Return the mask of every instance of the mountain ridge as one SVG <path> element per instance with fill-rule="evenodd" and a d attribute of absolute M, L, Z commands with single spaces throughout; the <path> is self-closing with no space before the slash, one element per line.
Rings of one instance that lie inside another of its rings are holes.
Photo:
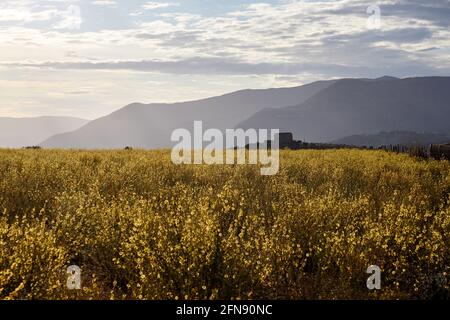
<path fill-rule="evenodd" d="M 290 88 L 248 89 L 234 92 L 215 97 L 191 101 L 170 104 L 164 103 L 154 103 L 150 104 L 132 103 L 108 115 L 92 121 L 76 131 L 53 136 L 39 144 L 44 147 L 55 148 L 122 148 L 126 146 L 154 149 L 155 148 L 165 148 L 171 146 L 170 137 L 173 130 L 179 128 L 191 129 L 194 120 L 203 120 L 205 128 L 217 128 L 223 130 L 227 128 L 232 128 L 243 119 L 266 107 L 281 107 L 294 104 L 299 101 L 304 101 L 333 83 L 334 79 L 327 81 L 319 81 L 304 85 Z M 118 130 L 126 133 L 126 135 L 118 134 Z"/>
<path fill-rule="evenodd" d="M 450 107 L 450 77 L 411 77 L 402 79 L 386 76 L 374 79 L 360 78 L 348 78 L 319 81 L 300 86 L 286 88 L 246 89 L 208 98 L 176 103 L 153 103 L 147 104 L 135 102 L 97 119 L 85 123 L 80 127 L 73 130 L 59 132 L 40 141 L 39 145 L 48 148 L 113 149 L 128 146 L 148 149 L 167 148 L 174 144 L 169 140 L 173 130 L 179 128 L 192 129 L 192 125 L 195 120 L 202 120 L 205 128 L 215 128 L 222 130 L 233 128 L 277 129 L 292 132 L 297 139 L 312 142 L 331 142 L 354 135 L 374 135 L 380 132 L 405 131 L 446 134 L 450 132 Z"/>
<path fill-rule="evenodd" d="M 314 142 L 328 142 L 348 136 L 358 134 L 375 134 L 381 131 L 394 131 L 398 130 L 431 132 L 438 131 L 444 133 L 450 132 L 450 113 L 449 103 L 450 99 L 450 77 L 423 77 L 419 78 L 392 79 L 379 81 L 367 81 L 359 79 L 343 79 L 338 81 L 303 103 L 293 106 L 276 109 L 263 109 L 237 125 L 242 128 L 271 129 L 293 132 L 297 138 Z"/>
<path fill-rule="evenodd" d="M 419 132 L 403 131 L 395 131 L 391 132 L 381 132 L 377 134 L 365 135 L 354 135 L 331 141 L 331 143 L 345 145 L 361 147 L 378 147 L 390 145 L 417 146 L 427 146 L 431 144 L 442 144 L 450 142 L 450 134 L 443 134 Z"/>

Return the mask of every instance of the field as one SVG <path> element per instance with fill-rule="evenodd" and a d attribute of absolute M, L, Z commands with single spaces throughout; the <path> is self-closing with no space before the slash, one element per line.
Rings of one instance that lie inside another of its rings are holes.
<path fill-rule="evenodd" d="M 273 299 L 414 299 L 449 298 L 450 245 L 450 162 L 421 160 L 382 151 L 342 150 L 318 151 L 282 151 L 280 173 L 274 176 L 261 176 L 257 166 L 228 166 L 172 165 L 169 151 L 93 151 L 1 150 L 0 155 L 0 299 Z M 368 290 L 366 268 L 377 264 L 382 270 L 382 290 Z M 82 290 L 68 290 L 66 269 L 70 264 L 81 267 Z"/>

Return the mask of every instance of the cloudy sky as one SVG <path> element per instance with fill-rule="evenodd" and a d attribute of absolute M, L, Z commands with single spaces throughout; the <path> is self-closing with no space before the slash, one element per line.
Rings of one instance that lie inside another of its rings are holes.
<path fill-rule="evenodd" d="M 301 85 L 315 80 L 342 77 L 378 77 L 386 74 L 401 77 L 435 75 L 450 75 L 450 0 L 335 0 L 164 0 L 158 1 L 122 0 L 0 0 L 0 116 L 68 115 L 92 119 L 109 113 L 131 102 L 173 102 L 207 97 L 245 88 L 262 88 Z"/>

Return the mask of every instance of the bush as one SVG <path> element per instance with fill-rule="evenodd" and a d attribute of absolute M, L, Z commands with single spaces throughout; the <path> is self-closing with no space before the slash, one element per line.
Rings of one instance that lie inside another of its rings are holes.
<path fill-rule="evenodd" d="M 401 154 L 364 150 L 300 151 L 282 151 L 280 173 L 275 176 L 261 176 L 256 166 L 176 166 L 171 163 L 169 151 L 98 151 L 2 150 L 0 157 L 0 298 L 23 299 L 262 299 L 324 299 L 449 298 L 450 163 L 446 161 L 423 161 Z M 66 268 L 74 263 L 82 269 L 82 290 L 74 292 L 66 289 Z M 382 290 L 373 292 L 366 289 L 367 267 L 374 263 L 382 268 Z"/>

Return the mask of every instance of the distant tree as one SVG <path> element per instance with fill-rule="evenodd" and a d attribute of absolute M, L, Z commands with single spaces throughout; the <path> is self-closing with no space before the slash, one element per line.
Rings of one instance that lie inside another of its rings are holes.
<path fill-rule="evenodd" d="M 38 146 L 28 146 L 23 148 L 25 149 L 38 150 L 43 148 L 39 146 Z"/>

